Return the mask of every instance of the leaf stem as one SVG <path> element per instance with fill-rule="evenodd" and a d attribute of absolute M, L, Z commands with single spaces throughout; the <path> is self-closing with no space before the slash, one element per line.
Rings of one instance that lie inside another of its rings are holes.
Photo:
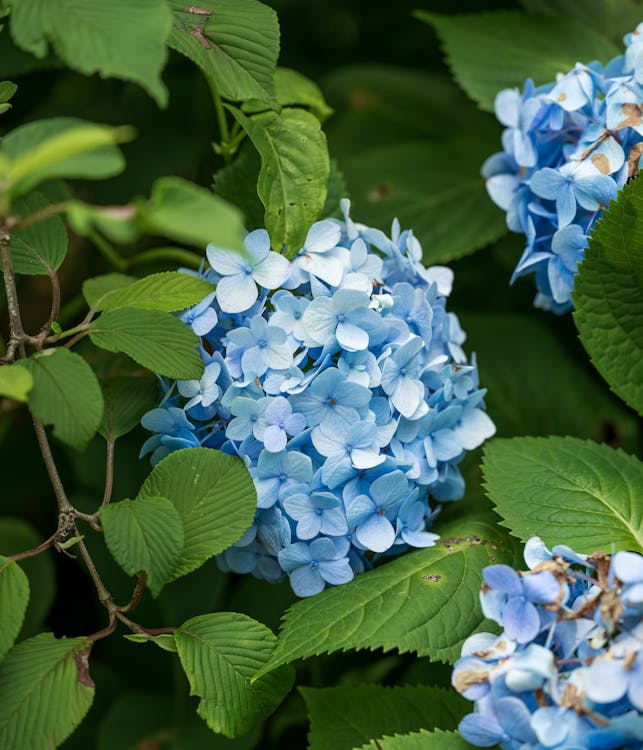
<path fill-rule="evenodd" d="M 211 91 L 215 108 L 221 139 L 221 143 L 227 143 L 230 137 L 228 124 L 220 94 L 217 86 L 212 77 L 207 76 L 207 80 Z"/>
<path fill-rule="evenodd" d="M 0 566 L 0 572 L 12 562 L 36 556 L 47 550 L 52 548 L 54 545 L 54 536 L 52 536 L 36 547 L 7 557 Z"/>
<path fill-rule="evenodd" d="M 6 221 L 6 227 L 13 229 L 24 229 L 38 222 L 59 214 L 64 213 L 70 205 L 70 201 L 64 201 L 55 204 L 51 204 L 23 218 L 9 216 Z"/>
<path fill-rule="evenodd" d="M 60 514 L 74 514 L 74 509 L 67 497 L 55 463 L 48 439 L 44 428 L 41 422 L 34 417 L 33 420 L 34 428 L 45 466 L 57 501 Z"/>
<path fill-rule="evenodd" d="M 93 230 L 88 231 L 87 236 L 103 256 L 117 271 L 122 272 L 126 271 L 128 267 L 128 261 L 120 256 L 118 252 L 111 246 L 109 242 L 96 231 L 92 229 Z"/>
<path fill-rule="evenodd" d="M 114 463 L 115 439 L 111 434 L 107 439 L 106 456 L 106 470 L 104 494 L 102 502 L 102 506 L 105 506 L 110 503 L 113 489 Z"/>

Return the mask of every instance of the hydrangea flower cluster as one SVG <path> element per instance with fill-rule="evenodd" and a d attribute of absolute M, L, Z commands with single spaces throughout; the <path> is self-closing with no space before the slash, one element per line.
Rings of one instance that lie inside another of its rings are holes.
<path fill-rule="evenodd" d="M 484 568 L 481 600 L 484 613 L 505 629 L 499 637 L 486 633 L 475 634 L 464 643 L 461 657 L 454 667 L 452 685 L 469 700 L 475 701 L 475 712 L 464 717 L 458 729 L 464 738 L 476 746 L 487 747 L 498 744 L 505 750 L 565 750 L 643 748 L 643 555 L 621 551 L 610 557 L 600 552 L 588 558 L 560 545 L 549 552 L 536 536 L 526 544 L 525 559 L 530 570 L 520 573 L 505 565 L 494 565 Z"/>
<path fill-rule="evenodd" d="M 465 488 L 458 466 L 466 451 L 478 446 L 496 430 L 486 414 L 475 363 L 468 364 L 461 346 L 466 338 L 455 315 L 444 308 L 452 285 L 452 272 L 446 267 L 424 268 L 419 240 L 394 222 L 391 236 L 351 221 L 348 201 L 343 201 L 344 221 L 324 220 L 311 226 L 303 247 L 292 262 L 271 250 L 268 233 L 261 228 L 246 235 L 244 256 L 223 247 L 207 247 L 208 268 L 200 274 L 217 286 L 213 293 L 181 316 L 202 339 L 203 379 L 167 384 L 161 405 L 144 416 L 142 426 L 155 433 L 143 446 L 141 456 L 150 453 L 153 464 L 178 447 L 207 446 L 243 457 L 259 493 L 256 521 L 240 541 L 218 558 L 222 568 L 275 581 L 287 574 L 297 595 L 311 596 L 329 585 L 345 583 L 372 563 L 373 556 L 433 545 L 438 536 L 427 530 L 438 511 L 429 507 L 429 495 L 440 501 L 459 499 Z"/>
<path fill-rule="evenodd" d="M 535 306 L 561 313 L 572 309 L 571 295 L 578 263 L 582 260 L 592 226 L 602 211 L 630 178 L 638 174 L 643 148 L 643 27 L 642 23 L 633 33 L 625 36 L 626 52 L 603 67 L 595 61 L 586 65 L 579 63 L 568 74 L 559 74 L 556 82 L 536 88 L 529 79 L 521 93 L 517 88 L 501 91 L 495 99 L 495 111 L 498 119 L 505 127 L 502 137 L 503 151 L 490 157 L 482 167 L 489 195 L 498 206 L 507 212 L 507 224 L 510 230 L 526 235 L 527 243 L 511 280 L 534 272 L 537 289 Z"/>

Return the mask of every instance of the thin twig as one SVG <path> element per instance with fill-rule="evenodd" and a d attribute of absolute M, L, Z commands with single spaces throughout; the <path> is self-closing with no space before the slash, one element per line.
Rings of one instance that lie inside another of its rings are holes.
<path fill-rule="evenodd" d="M 126 605 L 117 607 L 119 612 L 124 613 L 132 611 L 137 607 L 144 591 L 147 580 L 147 573 L 144 572 L 139 575 L 137 583 L 130 600 Z"/>
<path fill-rule="evenodd" d="M 95 642 L 112 634 L 116 628 L 117 624 L 115 613 L 110 611 L 109 616 L 109 624 L 104 628 L 91 635 L 87 636 L 87 639 L 93 642 Z"/>
<path fill-rule="evenodd" d="M 36 547 L 7 557 L 0 566 L 0 572 L 12 562 L 36 556 L 47 550 L 52 548 L 54 545 L 54 534 L 50 538 Z"/>
<path fill-rule="evenodd" d="M 34 427 L 41 452 L 59 508 L 59 512 L 64 513 L 74 513 L 74 509 L 67 497 L 54 460 L 46 433 L 42 424 L 35 418 L 33 418 Z"/>
<path fill-rule="evenodd" d="M 153 636 L 165 634 L 171 634 L 177 631 L 178 627 L 148 628 L 144 627 L 134 622 L 128 618 L 120 611 L 116 611 L 116 617 L 135 633 Z"/>
<path fill-rule="evenodd" d="M 115 439 L 111 433 L 107 439 L 106 462 L 106 470 L 104 494 L 102 502 L 102 506 L 108 505 L 111 501 L 113 486 L 114 466 Z"/>
<path fill-rule="evenodd" d="M 98 594 L 99 600 L 108 610 L 110 614 L 116 611 L 116 606 L 110 593 L 105 586 L 95 565 L 86 547 L 84 541 L 80 540 L 77 545 L 80 555 L 84 562 L 93 581 Z"/>
<path fill-rule="evenodd" d="M 36 211 L 24 218 L 9 216 L 6 220 L 6 227 L 12 229 L 23 229 L 45 219 L 65 212 L 69 206 L 70 201 L 65 201 L 49 205 L 40 210 Z"/>
<path fill-rule="evenodd" d="M 10 338 L 8 349 L 15 358 L 16 347 L 20 357 L 24 357 L 26 353 L 24 348 L 25 336 L 21 318 L 10 247 L 10 234 L 3 226 L 0 230 L 0 251 L 9 318 L 10 328 Z"/>

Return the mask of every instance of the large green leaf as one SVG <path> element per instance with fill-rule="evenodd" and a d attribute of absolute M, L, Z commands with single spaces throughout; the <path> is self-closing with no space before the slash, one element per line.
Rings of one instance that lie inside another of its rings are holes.
<path fill-rule="evenodd" d="M 250 682 L 258 670 L 268 662 L 276 640 L 274 634 L 264 625 L 244 615 L 224 612 L 199 616 L 187 621 L 174 633 L 180 660 L 190 684 L 191 694 L 201 697 L 198 712 L 212 730 L 230 737 L 239 736 L 251 730 L 274 710 L 290 690 L 294 677 L 292 669 L 287 668 Z"/>
<path fill-rule="evenodd" d="M 170 501 L 162 497 L 143 497 L 135 500 L 126 500 L 108 505 L 101 509 L 101 520 L 105 535 L 105 541 L 110 551 L 123 570 L 131 576 L 144 571 L 148 574 L 147 583 L 153 595 L 156 597 L 174 569 L 183 549 L 184 538 L 182 520 L 174 506 Z"/>
<path fill-rule="evenodd" d="M 28 395 L 33 386 L 33 379 L 29 370 L 19 364 L 13 364 L 0 367 L 0 396 L 6 397 L 23 402 L 27 401 Z"/>
<path fill-rule="evenodd" d="M 179 379 L 199 379 L 203 371 L 203 364 L 197 350 L 199 339 L 186 324 L 169 313 L 155 310 L 144 310 L 129 308 L 122 308 L 104 313 L 89 326 L 90 338 L 96 346 L 114 352 L 124 352 L 141 365 L 163 376 Z"/>
<path fill-rule="evenodd" d="M 21 365 L 30 370 L 34 383 L 28 398 L 29 407 L 35 417 L 45 424 L 54 426 L 54 436 L 73 447 L 83 448 L 96 432 L 100 423 L 104 406 L 102 393 L 95 375 L 85 360 L 79 355 L 64 348 L 54 348 L 45 350 L 21 361 Z"/>
<path fill-rule="evenodd" d="M 515 11 L 501 11 L 447 16 L 419 10 L 415 15 L 435 28 L 443 44 L 449 65 L 455 77 L 469 95 L 484 109 L 492 111 L 496 94 L 507 87 L 522 86 L 527 78 L 532 78 L 539 85 L 555 80 L 557 73 L 565 73 L 572 69 L 577 61 L 586 63 L 596 59 L 606 63 L 622 51 L 596 30 L 571 19 L 553 21 L 545 17 L 531 16 Z"/>
<path fill-rule="evenodd" d="M 125 168 L 123 156 L 115 144 L 130 137 L 130 129 L 116 128 L 91 123 L 75 118 L 58 117 L 32 121 L 13 130 L 2 139 L 0 154 L 9 159 L 6 176 L 6 187 L 15 198 L 28 191 L 42 181 L 58 177 L 73 178 L 98 179 L 114 176 Z"/>
<path fill-rule="evenodd" d="M 451 690 L 427 686 L 386 687 L 379 685 L 352 685 L 332 688 L 300 688 L 308 709 L 310 721 L 309 750 L 352 750 L 372 738 L 439 726 L 443 729 L 455 729 L 459 721 L 469 710 L 470 704 Z"/>
<path fill-rule="evenodd" d="M 20 567 L 28 577 L 30 597 L 21 632 L 21 637 L 29 636 L 41 629 L 42 623 L 52 605 L 55 595 L 55 575 L 54 568 L 51 558 L 52 552 L 45 552 L 36 556 L 20 560 Z M 42 541 L 34 529 L 21 519 L 3 516 L 0 520 L 0 555 L 8 556 L 37 547 Z"/>
<path fill-rule="evenodd" d="M 584 554 L 600 549 L 643 551 L 643 510 L 640 499 L 643 495 L 643 463 L 634 457 L 608 446 L 568 437 L 533 438 L 496 439 L 485 446 L 484 474 L 487 492 L 503 519 L 503 525 L 524 541 L 533 536 L 540 536 L 548 545 L 565 544 Z"/>
<path fill-rule="evenodd" d="M 325 204 L 330 167 L 326 140 L 318 119 L 311 113 L 303 109 L 285 108 L 278 114 L 269 112 L 247 117 L 240 110 L 230 107 L 234 116 L 246 132 L 260 155 L 262 164 L 257 187 L 257 191 L 265 209 L 265 226 L 270 235 L 273 248 L 279 252 L 286 245 L 289 257 L 294 257 L 303 243 L 309 227 L 319 216 Z"/>
<path fill-rule="evenodd" d="M 252 523 L 256 509 L 256 491 L 251 477 L 241 459 L 208 448 L 189 448 L 174 452 L 157 464 L 141 488 L 138 497 L 164 497 L 169 499 L 177 509 L 184 525 L 184 550 L 169 580 L 180 577 L 196 569 L 209 558 L 223 551 L 239 539 Z"/>
<path fill-rule="evenodd" d="M 348 184 L 354 207 L 351 212 L 360 221 L 389 231 L 392 219 L 397 217 L 404 228 L 411 228 L 423 244 L 425 264 L 442 263 L 467 254 L 497 239 L 507 231 L 504 216 L 488 198 L 483 180 L 479 173 L 480 165 L 488 153 L 486 143 L 445 141 L 441 143 L 414 142 L 378 148 L 360 153 L 342 162 L 342 168 Z"/>
<path fill-rule="evenodd" d="M 575 280 L 574 303 L 576 307 L 574 317 L 581 339 L 593 362 L 613 390 L 641 415 L 643 415 L 643 183 L 640 178 L 626 185 L 618 199 L 603 216 L 591 234 L 590 244 Z"/>
<path fill-rule="evenodd" d="M 103 77 L 115 77 L 138 83 L 163 107 L 167 102 L 168 92 L 160 77 L 167 58 L 165 40 L 170 31 L 172 15 L 164 0 L 91 0 L 8 0 L 11 7 L 11 33 L 16 45 L 40 58 L 45 57 L 50 43 L 56 53 L 71 68 L 87 75 L 98 73 Z"/>
<path fill-rule="evenodd" d="M 107 439 L 118 439 L 136 427 L 145 413 L 153 408 L 158 403 L 155 379 L 147 371 L 119 376 L 101 378 L 105 407 L 99 430 L 100 434 Z"/>
<path fill-rule="evenodd" d="M 174 271 L 168 271 L 150 275 L 136 281 L 123 288 L 107 294 L 96 306 L 96 310 L 113 310 L 124 307 L 171 312 L 184 309 L 200 302 L 214 291 L 214 286 L 200 277 Z"/>
<path fill-rule="evenodd" d="M 94 688 L 86 663 L 88 642 L 84 637 L 56 639 L 52 633 L 42 633 L 22 642 L 11 650 L 0 667 L 0 747 L 13 749 L 48 750 L 61 744 L 83 719 L 93 700 Z"/>
<path fill-rule="evenodd" d="M 326 590 L 315 597 L 298 602 L 289 609 L 285 617 L 273 657 L 262 673 L 295 660 L 323 653 L 351 649 L 397 649 L 401 653 L 411 651 L 440 660 L 453 660 L 459 656 L 461 643 L 485 621 L 479 607 L 480 570 L 491 561 L 512 563 L 514 548 L 498 529 L 492 517 L 483 516 L 447 523 L 437 528 L 444 538 L 433 547 L 413 552 L 359 576 L 347 584 Z"/>
<path fill-rule="evenodd" d="M 472 746 L 467 742 L 456 732 L 445 732 L 438 730 L 431 732 L 422 730 L 409 734 L 384 737 L 366 744 L 357 750 L 471 750 Z"/>
<path fill-rule="evenodd" d="M 475 134 L 477 141 L 489 143 L 488 154 L 498 149 L 498 123 L 492 115 L 481 112 L 456 84 L 445 74 L 374 64 L 357 64 L 333 69 L 322 80 L 322 87 L 330 103 L 337 111 L 325 126 L 331 154 L 338 158 L 343 167 L 343 160 L 376 147 L 409 142 L 450 139 L 457 135 Z"/>
<path fill-rule="evenodd" d="M 243 227 L 241 213 L 235 208 L 206 189 L 177 177 L 164 177 L 154 183 L 149 201 L 138 203 L 139 218 L 142 225 L 148 232 L 162 235 L 178 241 L 196 245 L 202 248 L 209 243 L 229 248 L 242 250 Z"/>
<path fill-rule="evenodd" d="M 86 279 L 82 285 L 82 292 L 89 307 L 96 308 L 100 301 L 107 295 L 113 292 L 124 288 L 136 281 L 136 277 L 118 273 L 112 273 Z"/>
<path fill-rule="evenodd" d="M 29 600 L 29 583 L 27 577 L 20 567 L 17 562 L 7 562 L 7 558 L 0 555 L 0 662 L 2 661 L 14 642 L 22 626 Z"/>
<path fill-rule="evenodd" d="M 621 444 L 638 446 L 638 426 L 636 416 L 614 398 L 593 375 L 590 366 L 570 356 L 569 348 L 555 329 L 532 315 L 486 313 L 476 312 L 459 315 L 462 325 L 467 334 L 466 350 L 476 352 L 481 384 L 488 390 L 485 400 L 489 414 L 495 423 L 499 436 L 565 434 L 602 441 L 616 438 Z M 552 388 L 543 388 L 543 377 L 556 386 L 555 407 L 552 401 Z M 459 278 L 456 273 L 456 291 Z"/>
<path fill-rule="evenodd" d="M 12 230 L 10 234 L 11 253 L 14 271 L 19 274 L 38 275 L 46 275 L 58 269 L 66 256 L 68 245 L 68 238 L 66 228 L 60 216 L 52 216 L 44 220 L 39 221 L 25 228 Z M 42 193 L 32 192 L 13 204 L 12 211 L 13 216 L 25 217 L 52 204 Z"/>
<path fill-rule="evenodd" d="M 588 25 L 608 37 L 618 45 L 622 44 L 622 38 L 625 33 L 633 31 L 640 22 L 643 15 L 643 6 L 639 0 L 520 0 L 522 6 L 531 13 L 544 15 L 556 19 L 556 23 L 561 19 L 570 18 Z"/>
<path fill-rule="evenodd" d="M 167 43 L 189 58 L 198 65 L 224 98 L 234 101 L 254 99 L 270 102 L 274 100 L 273 77 L 279 52 L 279 26 L 276 13 L 264 4 L 255 0 L 202 0 L 197 7 L 211 14 L 200 14 L 188 11 L 184 0 L 170 0 L 175 22 Z"/>

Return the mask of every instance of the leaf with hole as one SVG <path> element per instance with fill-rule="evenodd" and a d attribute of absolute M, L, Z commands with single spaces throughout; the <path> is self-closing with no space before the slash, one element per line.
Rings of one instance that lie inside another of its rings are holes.
<path fill-rule="evenodd" d="M 28 748 L 32 750 L 48 750 L 61 744 L 69 736 L 82 720 L 92 704 L 94 692 L 94 684 L 89 675 L 87 664 L 89 642 L 84 637 L 56 639 L 52 633 L 42 633 L 15 646 L 0 665 L 0 748 Z"/>
<path fill-rule="evenodd" d="M 201 698 L 197 711 L 212 730 L 228 737 L 235 737 L 246 733 L 272 713 L 290 690 L 295 674 L 291 668 L 282 669 L 257 680 L 252 679 L 259 669 L 268 662 L 276 640 L 274 634 L 264 625 L 242 614 L 223 612 L 195 617 L 183 624 L 174 634 L 180 660 L 190 684 L 190 694 Z"/>
<path fill-rule="evenodd" d="M 600 548 L 607 552 L 619 550 L 643 551 L 643 512 L 640 501 L 643 491 L 643 463 L 636 458 L 611 447 L 568 437 L 531 438 L 495 439 L 486 445 L 483 469 L 487 493 L 512 534 L 525 541 L 532 536 L 540 536 L 547 545 L 565 544 L 583 553 L 591 553 Z"/>
<path fill-rule="evenodd" d="M 21 365 L 29 370 L 33 379 L 33 387 L 28 396 L 28 404 L 33 416 L 46 425 L 54 425 L 54 436 L 69 445 L 80 449 L 84 448 L 97 431 L 103 414 L 104 403 L 100 386 L 91 368 L 81 356 L 64 348 L 46 349 L 21 361 Z"/>
<path fill-rule="evenodd" d="M 185 323 L 171 314 L 155 310 L 142 310 L 130 308 L 122 308 L 105 312 L 89 326 L 90 339 L 97 346 L 112 352 L 123 352 L 143 366 L 160 375 L 176 379 L 199 379 L 203 372 L 203 363 L 197 351 L 199 339 Z"/>
<path fill-rule="evenodd" d="M 252 524 L 256 509 L 256 492 L 253 481 L 241 458 L 206 448 L 187 448 L 172 453 L 156 465 L 139 492 L 138 498 L 162 496 L 168 498 L 174 505 L 183 521 L 184 531 L 184 550 L 170 578 L 172 580 L 187 574 L 199 567 L 209 558 L 222 552 L 237 541 Z"/>
<path fill-rule="evenodd" d="M 614 392 L 641 415 L 643 415 L 643 181 L 636 179 L 627 184 L 593 229 L 585 256 L 575 280 L 573 299 L 576 308 L 574 318 L 581 340 L 593 363 Z"/>

